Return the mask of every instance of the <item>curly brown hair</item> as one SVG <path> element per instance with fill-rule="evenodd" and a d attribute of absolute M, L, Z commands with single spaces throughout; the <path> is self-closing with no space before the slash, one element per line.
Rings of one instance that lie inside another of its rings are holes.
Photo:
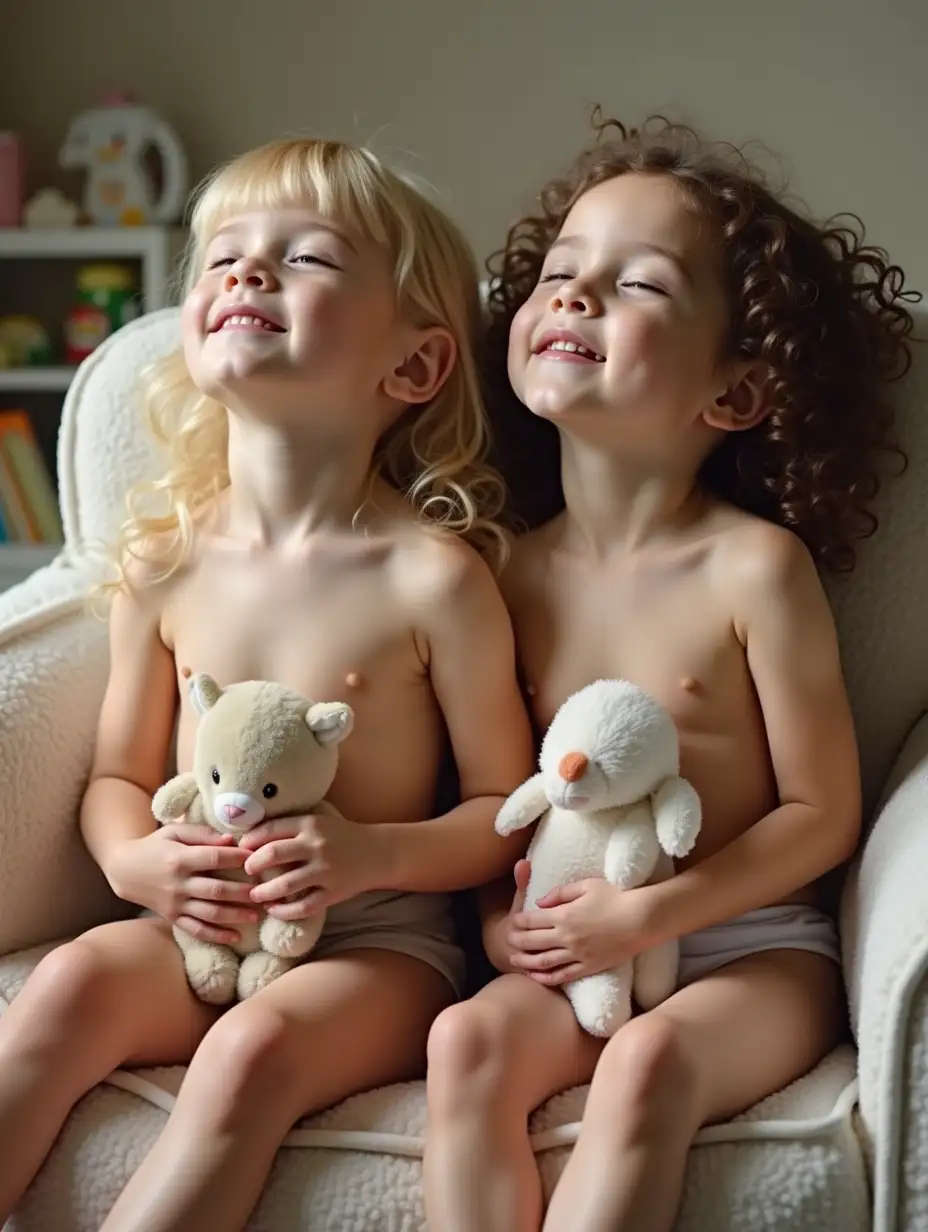
<path fill-rule="evenodd" d="M 517 406 L 505 369 L 511 319 L 536 285 L 546 253 L 576 200 L 589 189 L 627 172 L 667 175 L 679 185 L 690 207 L 712 222 L 721 239 L 730 313 L 725 349 L 730 355 L 760 361 L 767 373 L 763 394 L 770 413 L 756 428 L 727 435 L 702 466 L 701 481 L 720 498 L 796 532 L 822 567 L 846 571 L 855 565 L 855 541 L 873 534 L 878 522 L 871 508 L 889 457 L 906 462 L 892 438 L 893 412 L 886 385 L 909 367 L 913 318 L 905 305 L 921 297 L 904 289 L 904 275 L 882 249 L 865 244 L 862 223 L 853 215 L 838 216 L 819 226 L 789 207 L 739 149 L 704 142 L 693 129 L 656 116 L 637 129 L 594 113 L 595 140 L 564 177 L 550 182 L 540 194 L 539 209 L 511 227 L 504 248 L 492 257 L 486 363 L 487 397 L 498 438 L 497 455 L 511 487 L 516 513 L 531 526 L 555 514 L 563 502 L 557 470 L 557 430 Z"/>

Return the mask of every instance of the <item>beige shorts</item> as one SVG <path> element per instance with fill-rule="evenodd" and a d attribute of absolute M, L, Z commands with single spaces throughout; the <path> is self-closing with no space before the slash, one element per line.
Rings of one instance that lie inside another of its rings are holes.
<path fill-rule="evenodd" d="M 681 987 L 713 972 L 730 963 L 755 954 L 781 949 L 794 949 L 820 954 L 840 964 L 840 947 L 836 928 L 832 919 L 814 907 L 797 903 L 763 908 L 681 938 L 678 983 Z"/>
<path fill-rule="evenodd" d="M 363 948 L 387 950 L 405 954 L 425 962 L 448 980 L 457 999 L 462 995 L 465 973 L 464 953 L 457 943 L 448 895 L 404 892 L 373 891 L 363 894 L 328 909 L 322 934 L 312 952 L 314 959 Z"/>

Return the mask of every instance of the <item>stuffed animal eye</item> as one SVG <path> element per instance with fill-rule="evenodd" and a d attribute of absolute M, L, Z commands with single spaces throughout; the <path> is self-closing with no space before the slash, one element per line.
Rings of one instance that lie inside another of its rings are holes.
<path fill-rule="evenodd" d="M 220 783 L 220 774 L 217 768 L 214 767 L 211 772 L 212 781 L 217 785 Z"/>
<path fill-rule="evenodd" d="M 273 783 L 267 783 L 263 789 L 263 797 L 270 799 L 274 797 L 278 794 L 278 786 Z"/>

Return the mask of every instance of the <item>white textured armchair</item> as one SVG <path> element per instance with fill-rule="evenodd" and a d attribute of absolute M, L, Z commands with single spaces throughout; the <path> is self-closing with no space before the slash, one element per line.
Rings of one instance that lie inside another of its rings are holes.
<path fill-rule="evenodd" d="M 881 533 L 863 552 L 859 571 L 833 589 L 861 743 L 867 804 L 873 822 L 844 892 L 840 919 L 855 1045 L 842 1046 L 809 1075 L 731 1124 L 702 1132 L 692 1153 L 679 1229 L 690 1231 L 826 1229 L 923 1232 L 928 1226 L 928 744 L 928 453 L 928 349 L 923 348 L 901 393 L 904 443 L 912 461 L 907 476 L 887 489 Z M 106 626 L 85 609 L 84 597 L 99 567 L 81 545 L 111 537 L 122 514 L 124 488 L 156 465 L 131 393 L 141 365 L 177 343 L 177 313 L 169 309 L 137 320 L 105 344 L 84 364 L 67 397 L 60 441 L 60 480 L 67 547 L 57 562 L 0 598 L 0 956 L 0 1008 L 13 997 L 41 953 L 60 938 L 128 910 L 116 901 L 81 846 L 74 815 L 89 767 L 96 719 L 107 670 Z M 361 1095 L 297 1128 L 281 1152 L 264 1198 L 249 1225 L 253 1230 L 329 1229 L 333 1232 L 408 1232 L 425 1227 L 419 1190 L 424 1101 L 421 1083 Z M 20 1232 L 93 1232 L 163 1124 L 182 1070 L 119 1072 L 81 1101 L 8 1228 Z M 536 1142 L 546 1183 L 561 1169 L 585 1093 L 581 1088 L 554 1099 L 535 1115 Z"/>

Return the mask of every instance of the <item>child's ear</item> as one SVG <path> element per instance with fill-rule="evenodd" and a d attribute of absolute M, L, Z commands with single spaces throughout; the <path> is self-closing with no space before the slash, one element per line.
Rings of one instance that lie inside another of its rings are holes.
<path fill-rule="evenodd" d="M 384 380 L 383 389 L 387 396 L 408 405 L 429 402 L 435 397 L 449 376 L 457 359 L 457 345 L 452 333 L 441 325 L 417 331 L 414 337 L 414 349 Z"/>
<path fill-rule="evenodd" d="M 710 426 L 728 432 L 744 431 L 755 427 L 766 418 L 770 410 L 766 397 L 766 386 L 765 373 L 761 367 L 755 364 L 744 364 L 731 374 L 731 383 L 716 397 L 703 414 L 704 421 Z"/>

